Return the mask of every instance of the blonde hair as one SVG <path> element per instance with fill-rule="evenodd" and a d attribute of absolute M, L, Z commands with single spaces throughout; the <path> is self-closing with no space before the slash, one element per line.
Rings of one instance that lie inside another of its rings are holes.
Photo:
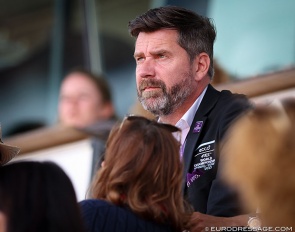
<path fill-rule="evenodd" d="M 187 215 L 182 194 L 182 177 L 183 169 L 179 154 L 179 144 L 171 133 L 171 129 L 179 130 L 175 126 L 161 124 L 142 117 L 136 117 L 136 120 L 125 120 L 121 125 L 114 128 L 111 132 L 107 143 L 104 166 L 98 172 L 92 186 L 92 197 L 100 199 L 105 199 L 117 205 L 126 206 L 143 218 L 165 224 L 169 223 L 175 228 L 181 230 L 185 226 L 188 215 Z"/>
<path fill-rule="evenodd" d="M 261 212 L 263 223 L 268 226 L 295 226 L 295 160 L 295 98 L 287 98 L 274 105 L 260 105 L 239 119 L 230 129 L 222 148 L 222 154 L 225 158 L 224 167 L 224 179 L 237 188 L 240 193 L 245 206 L 250 210 L 255 210 L 257 206 Z"/>

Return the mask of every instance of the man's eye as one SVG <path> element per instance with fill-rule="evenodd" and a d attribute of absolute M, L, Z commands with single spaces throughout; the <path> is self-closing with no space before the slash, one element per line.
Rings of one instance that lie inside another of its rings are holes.
<path fill-rule="evenodd" d="M 137 57 L 135 58 L 136 62 L 140 62 L 144 60 L 144 58 L 142 57 Z"/>

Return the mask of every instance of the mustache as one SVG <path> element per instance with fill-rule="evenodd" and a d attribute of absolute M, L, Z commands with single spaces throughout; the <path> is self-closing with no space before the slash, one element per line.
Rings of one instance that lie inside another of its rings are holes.
<path fill-rule="evenodd" d="M 158 87 L 166 90 L 166 87 L 164 82 L 160 80 L 150 79 L 146 79 L 142 80 L 139 84 L 139 90 L 142 91 L 146 88 L 151 87 Z"/>

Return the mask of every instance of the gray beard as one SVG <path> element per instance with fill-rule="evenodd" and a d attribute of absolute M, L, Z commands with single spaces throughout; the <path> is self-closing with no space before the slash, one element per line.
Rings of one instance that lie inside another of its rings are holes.
<path fill-rule="evenodd" d="M 176 109 L 180 107 L 192 93 L 194 91 L 191 87 L 192 82 L 193 78 L 191 73 L 185 75 L 185 78 L 179 83 L 173 86 L 168 91 L 166 86 L 163 81 L 152 79 L 147 79 L 142 81 L 137 91 L 138 98 L 142 105 L 144 109 L 150 112 L 155 115 L 162 116 L 170 115 L 176 111 Z M 160 87 L 162 91 L 160 92 L 145 94 L 145 96 L 142 96 L 142 92 L 141 90 L 143 86 L 156 86 Z"/>

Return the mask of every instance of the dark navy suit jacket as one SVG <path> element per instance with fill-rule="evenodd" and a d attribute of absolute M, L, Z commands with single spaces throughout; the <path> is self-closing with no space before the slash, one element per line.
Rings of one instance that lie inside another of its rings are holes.
<path fill-rule="evenodd" d="M 184 193 L 188 200 L 193 206 L 195 211 L 211 215 L 228 217 L 238 215 L 241 213 L 240 207 L 237 200 L 237 195 L 222 182 L 219 175 L 220 169 L 218 165 L 220 157 L 219 158 L 218 146 L 230 124 L 243 112 L 251 107 L 247 98 L 242 95 L 233 94 L 229 91 L 224 90 L 220 92 L 209 85 L 201 103 L 196 113 L 188 135 L 187 135 L 185 148 L 183 156 L 184 168 L 184 176 L 185 182 L 183 187 Z"/>
<path fill-rule="evenodd" d="M 148 221 L 141 218 L 130 210 L 126 208 L 120 207 L 103 200 L 89 199 L 80 202 L 81 212 L 82 210 L 82 215 L 87 232 L 171 232 L 174 230 L 168 225 L 161 225 L 154 222 Z"/>

